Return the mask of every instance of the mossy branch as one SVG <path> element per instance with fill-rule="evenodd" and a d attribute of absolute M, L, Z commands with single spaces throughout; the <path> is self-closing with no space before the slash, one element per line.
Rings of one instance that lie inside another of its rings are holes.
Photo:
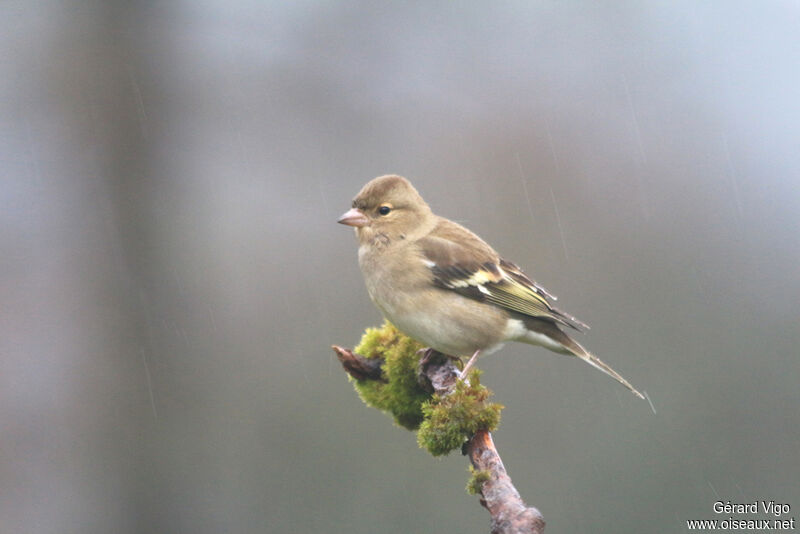
<path fill-rule="evenodd" d="M 402 334 L 387 322 L 379 329 L 368 328 L 356 350 L 333 346 L 334 350 L 364 403 L 391 414 L 396 423 L 410 430 L 417 430 L 418 443 L 436 457 L 460 448 L 471 460 L 470 476 L 467 492 L 481 494 L 480 503 L 491 513 L 491 534 L 540 534 L 544 529 L 544 520 L 536 508 L 526 506 L 511 482 L 494 445 L 490 432 L 498 427 L 502 406 L 488 401 L 491 392 L 480 383 L 480 371 L 473 370 L 466 381 L 459 380 L 460 372 L 454 359 L 429 350 Z"/>

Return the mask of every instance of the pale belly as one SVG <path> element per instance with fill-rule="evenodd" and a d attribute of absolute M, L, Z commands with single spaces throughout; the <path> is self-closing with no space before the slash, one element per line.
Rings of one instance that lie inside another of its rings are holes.
<path fill-rule="evenodd" d="M 359 251 L 359 262 L 363 271 L 365 264 L 369 264 L 365 279 L 368 292 L 375 305 L 380 309 L 384 316 L 402 332 L 426 346 L 452 356 L 470 356 L 479 349 L 485 354 L 498 349 L 503 341 L 509 339 L 505 332 L 508 316 L 505 312 L 493 307 L 484 305 L 446 289 L 432 290 L 426 278 L 431 275 L 422 261 L 404 269 L 398 267 L 402 262 L 394 261 L 388 250 L 378 255 L 363 247 Z"/>
<path fill-rule="evenodd" d="M 464 299 L 458 295 L 447 296 L 436 306 L 430 306 L 424 315 L 416 313 L 405 313 L 402 305 L 387 309 L 379 306 L 385 317 L 402 332 L 423 344 L 445 354 L 456 356 L 471 356 L 476 350 L 481 350 L 484 355 L 498 350 L 506 339 L 504 329 L 506 321 L 504 314 L 478 305 L 468 301 L 466 307 L 462 301 L 456 313 L 450 299 Z"/>

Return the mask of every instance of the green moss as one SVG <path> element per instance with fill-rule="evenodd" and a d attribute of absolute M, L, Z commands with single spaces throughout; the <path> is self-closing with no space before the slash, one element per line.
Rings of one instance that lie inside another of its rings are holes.
<path fill-rule="evenodd" d="M 416 352 L 423 348 L 420 344 L 404 335 L 386 321 L 381 328 L 368 328 L 354 352 L 368 358 L 381 358 L 385 360 L 382 366 L 383 376 L 388 382 L 373 380 L 353 380 L 355 389 L 366 404 L 391 414 L 397 424 L 411 430 L 418 428 L 422 420 L 422 404 L 432 396 L 417 383 L 417 368 L 420 356 Z"/>
<path fill-rule="evenodd" d="M 478 494 L 482 489 L 483 484 L 491 478 L 489 471 L 485 470 L 476 470 L 471 464 L 469 467 L 470 477 L 466 486 L 466 491 L 471 495 Z"/>
<path fill-rule="evenodd" d="M 497 428 L 503 406 L 499 404 L 486 402 L 491 393 L 486 387 L 480 384 L 480 370 L 474 369 L 469 374 L 469 385 L 459 380 L 453 393 L 443 398 L 435 395 L 421 407 L 424 419 L 417 434 L 418 444 L 435 456 L 444 455 L 461 447 L 465 441 L 480 429 L 485 429 L 491 432 Z"/>
<path fill-rule="evenodd" d="M 423 348 L 420 344 L 404 335 L 386 321 L 381 328 L 368 328 L 354 352 L 366 358 L 383 358 L 382 375 L 385 380 L 359 380 L 351 378 L 360 397 L 366 404 L 390 414 L 397 424 L 411 430 L 418 429 L 417 442 L 434 456 L 441 456 L 461 447 L 463 443 L 479 429 L 495 430 L 499 423 L 502 405 L 486 402 L 491 392 L 480 384 L 480 371 L 476 369 L 469 373 L 469 385 L 459 380 L 453 393 L 443 398 L 431 394 L 420 386 L 418 379 L 419 350 Z"/>

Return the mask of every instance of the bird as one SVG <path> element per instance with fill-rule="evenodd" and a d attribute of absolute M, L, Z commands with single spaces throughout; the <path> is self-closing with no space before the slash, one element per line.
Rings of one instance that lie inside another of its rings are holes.
<path fill-rule="evenodd" d="M 434 213 L 409 180 L 399 175 L 384 175 L 369 181 L 353 199 L 351 209 L 342 215 L 337 222 L 354 228 L 358 243 L 358 261 L 370 298 L 386 319 L 403 333 L 435 351 L 458 358 L 470 356 L 460 375 L 464 377 L 479 355 L 491 354 L 509 340 L 542 346 L 557 353 L 575 356 L 612 377 L 640 398 L 645 397 L 617 372 L 578 343 L 566 331 L 584 332 L 589 328 L 586 324 L 556 308 L 554 296 L 528 276 L 515 264 L 504 259 L 486 242 L 464 226 Z"/>

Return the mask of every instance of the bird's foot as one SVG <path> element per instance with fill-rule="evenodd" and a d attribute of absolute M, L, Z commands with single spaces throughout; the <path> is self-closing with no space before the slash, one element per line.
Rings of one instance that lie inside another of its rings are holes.
<path fill-rule="evenodd" d="M 420 387 L 432 394 L 438 391 L 452 391 L 460 376 L 456 360 L 460 363 L 460 359 L 437 351 L 435 349 L 425 348 L 417 352 L 422 355 L 419 361 L 417 371 L 417 380 Z"/>
<path fill-rule="evenodd" d="M 434 349 L 427 347 L 418 350 L 417 353 L 421 355 L 419 362 L 420 368 L 425 368 L 437 354 L 442 354 Z"/>
<path fill-rule="evenodd" d="M 442 353 L 430 347 L 419 349 L 416 353 L 422 355 L 420 359 L 420 365 L 423 366 L 427 365 L 439 357 L 444 357 L 456 361 L 460 362 L 461 358 L 456 356 L 452 356 L 447 354 Z"/>
<path fill-rule="evenodd" d="M 461 358 L 442 353 L 430 348 L 426 348 L 418 351 L 422 355 L 419 361 L 418 368 L 418 382 L 421 387 L 431 393 L 444 388 L 452 388 L 460 378 L 458 367 L 461 365 Z M 436 386 L 432 385 L 432 381 L 436 381 Z"/>

